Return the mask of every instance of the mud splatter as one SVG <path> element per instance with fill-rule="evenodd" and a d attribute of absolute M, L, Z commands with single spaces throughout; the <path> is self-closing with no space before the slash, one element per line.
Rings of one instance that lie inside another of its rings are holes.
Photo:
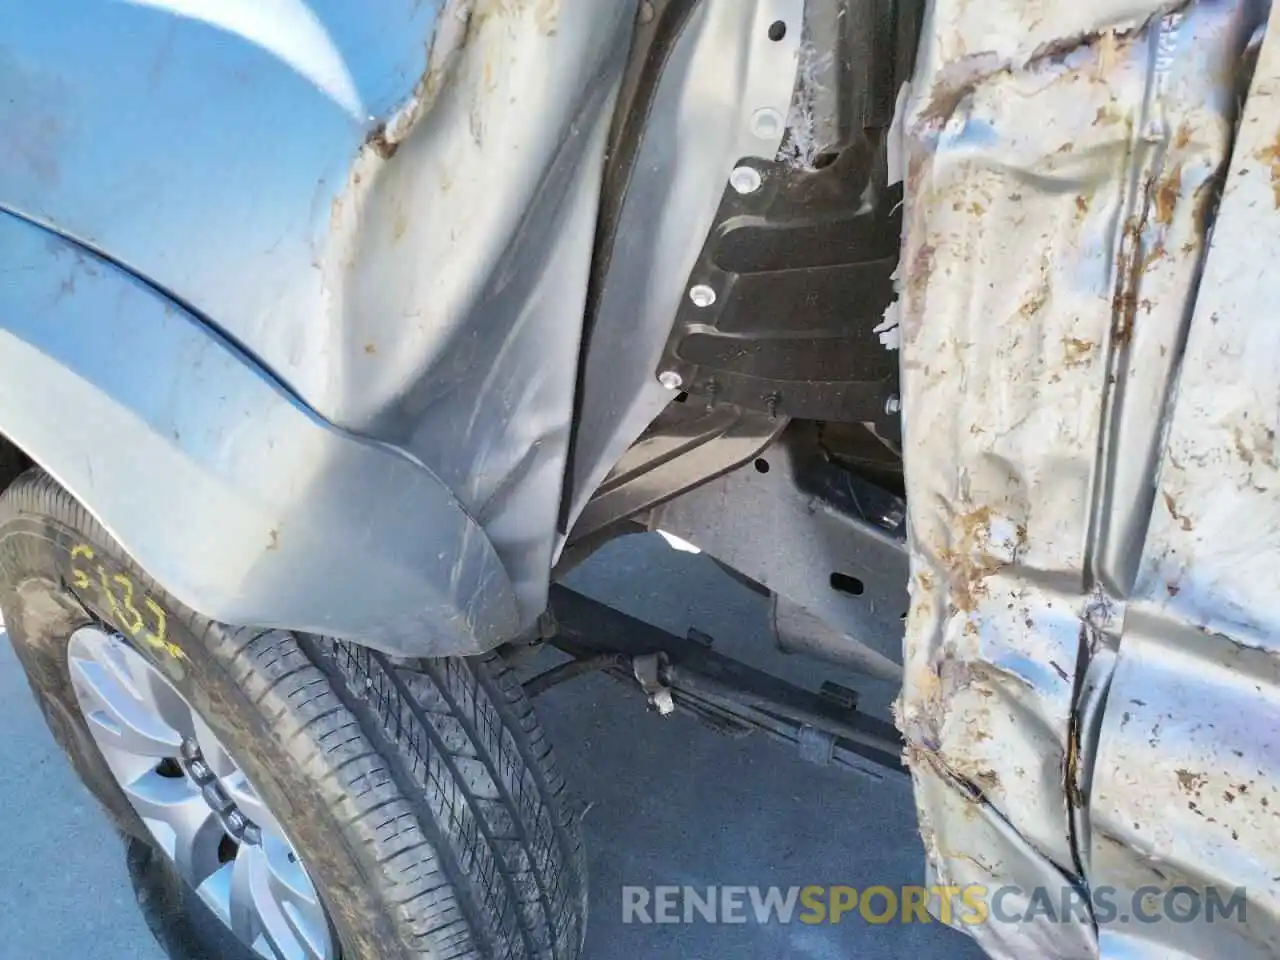
<path fill-rule="evenodd" d="M 1178 769 L 1176 773 L 1180 788 L 1185 792 L 1199 794 L 1202 787 L 1206 784 L 1208 779 L 1206 775 L 1202 773 L 1193 772 L 1185 769 Z"/>
<path fill-rule="evenodd" d="M 1096 344 L 1092 341 L 1071 337 L 1063 337 L 1062 342 L 1065 354 L 1065 365 L 1069 367 L 1079 366 L 1089 363 L 1092 359 L 1096 349 Z"/>

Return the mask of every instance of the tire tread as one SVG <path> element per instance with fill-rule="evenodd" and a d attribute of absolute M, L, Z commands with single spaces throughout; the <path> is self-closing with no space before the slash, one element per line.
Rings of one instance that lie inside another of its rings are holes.
<path fill-rule="evenodd" d="M 130 561 L 148 589 L 165 598 L 190 638 L 218 663 L 270 725 L 270 735 L 325 800 L 345 843 L 364 873 L 406 960 L 574 960 L 580 955 L 585 928 L 585 864 L 577 824 L 567 811 L 564 782 L 518 682 L 497 656 L 395 662 L 358 644 L 288 631 L 227 627 L 185 610 Z M 0 497 L 0 528 L 17 515 L 47 516 L 102 543 L 114 543 L 84 508 L 42 471 L 28 470 Z"/>

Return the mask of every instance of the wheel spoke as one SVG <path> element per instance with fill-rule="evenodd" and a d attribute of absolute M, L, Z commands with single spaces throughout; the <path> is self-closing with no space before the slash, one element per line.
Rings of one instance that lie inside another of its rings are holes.
<path fill-rule="evenodd" d="M 70 662 L 71 679 L 86 718 L 96 739 L 103 747 L 130 754 L 160 759 L 179 755 L 182 739 L 181 734 L 162 719 L 139 692 L 129 675 L 126 666 L 110 650 L 103 650 L 101 657 L 72 655 Z"/>
<path fill-rule="evenodd" d="M 241 941 L 257 944 L 259 951 L 279 960 L 332 960 L 327 921 L 309 880 L 300 865 L 287 859 L 287 847 L 277 842 L 278 849 L 256 845 L 242 845 L 237 856 L 230 886 L 229 923 Z"/>
<path fill-rule="evenodd" d="M 175 863 L 179 873 L 191 886 L 198 887 L 215 873 L 221 865 L 217 851 L 226 832 L 196 786 L 190 780 L 169 778 L 151 773 L 124 787 L 134 807 Z"/>
<path fill-rule="evenodd" d="M 324 908 L 309 876 L 260 795 L 205 721 L 195 712 L 162 671 L 120 637 L 97 627 L 82 627 L 72 635 L 68 649 L 72 683 L 89 729 L 116 779 L 160 847 L 173 861 L 178 873 L 242 942 L 265 960 L 334 960 L 335 943 Z M 225 800 L 259 829 L 245 833 L 238 845 L 232 844 L 227 825 L 239 836 L 240 826 L 221 816 L 235 817 Z M 221 788 L 222 796 L 209 780 L 210 773 Z"/>
<path fill-rule="evenodd" d="M 258 853 L 255 846 L 242 844 L 235 859 L 231 865 L 229 891 L 227 921 L 232 930 L 241 941 L 247 944 L 254 944 L 263 926 L 255 892 Z"/>
<path fill-rule="evenodd" d="M 330 960 L 332 954 L 328 951 L 330 942 L 325 915 L 318 907 L 307 910 L 299 909 L 293 902 L 285 902 L 280 905 L 282 914 L 288 924 L 295 946 L 292 954 L 284 954 L 291 960 L 296 956 L 302 960 Z"/>
<path fill-rule="evenodd" d="M 215 872 L 195 889 L 198 894 L 224 924 L 230 926 L 230 904 L 233 873 L 237 860 L 223 864 Z"/>
<path fill-rule="evenodd" d="M 289 845 L 280 836 L 267 834 L 261 847 L 273 896 L 280 901 L 294 904 L 300 909 L 308 910 L 320 907 L 318 897 L 308 875 Z"/>
<path fill-rule="evenodd" d="M 225 749 L 217 737 L 203 720 L 192 713 L 191 719 L 193 736 L 200 749 L 202 757 L 214 775 L 221 778 L 231 776 L 238 773 L 238 766 Z"/>
<path fill-rule="evenodd" d="M 192 738 L 195 734 L 196 730 L 194 713 L 170 683 L 154 668 L 149 665 L 137 654 L 130 651 L 131 656 L 135 659 L 135 669 L 143 675 L 138 678 L 139 684 L 143 686 L 148 704 L 161 719 L 184 738 Z"/>

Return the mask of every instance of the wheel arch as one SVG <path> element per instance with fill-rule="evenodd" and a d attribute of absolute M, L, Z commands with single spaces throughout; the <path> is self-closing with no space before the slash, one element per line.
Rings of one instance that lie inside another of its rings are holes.
<path fill-rule="evenodd" d="M 7 486 L 29 461 L 38 464 L 74 495 L 157 581 L 193 610 L 223 622 L 300 630 L 357 640 L 393 653 L 424 655 L 479 653 L 511 638 L 520 628 L 511 582 L 485 534 L 436 475 L 398 450 L 345 434 L 317 416 L 219 333 L 137 276 L 75 241 L 14 215 L 0 212 L 0 324 L 0 485 Z"/>
<path fill-rule="evenodd" d="M 0 493 L 7 489 L 13 481 L 32 465 L 32 461 L 21 448 L 0 432 Z"/>

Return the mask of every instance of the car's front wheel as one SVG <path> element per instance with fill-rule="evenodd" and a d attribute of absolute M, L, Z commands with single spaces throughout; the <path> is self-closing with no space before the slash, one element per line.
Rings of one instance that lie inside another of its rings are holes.
<path fill-rule="evenodd" d="M 50 726 L 80 774 L 124 830 L 150 841 L 246 948 L 246 955 L 291 960 L 466 958 L 577 958 L 581 949 L 587 907 L 581 842 L 545 739 L 518 682 L 497 657 L 396 662 L 360 646 L 286 631 L 233 628 L 206 620 L 184 608 L 146 575 L 68 493 L 37 469 L 19 478 L 0 498 L 0 602 L 8 632 Z"/>

